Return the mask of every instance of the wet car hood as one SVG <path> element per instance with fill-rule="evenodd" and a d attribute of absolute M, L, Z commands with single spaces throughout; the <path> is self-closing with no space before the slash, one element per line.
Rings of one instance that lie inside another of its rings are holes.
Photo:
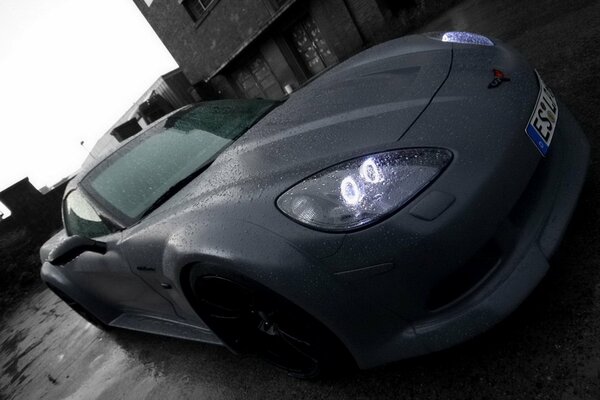
<path fill-rule="evenodd" d="M 158 214 L 196 199 L 194 206 L 201 207 L 232 201 L 256 200 L 267 195 L 269 201 L 293 184 L 324 168 L 353 157 L 363 155 L 385 144 L 398 141 L 428 105 L 449 74 L 452 58 L 451 45 L 420 36 L 395 40 L 370 49 L 340 64 L 289 97 L 287 101 L 268 114 L 218 157 L 210 167 L 154 213 Z"/>

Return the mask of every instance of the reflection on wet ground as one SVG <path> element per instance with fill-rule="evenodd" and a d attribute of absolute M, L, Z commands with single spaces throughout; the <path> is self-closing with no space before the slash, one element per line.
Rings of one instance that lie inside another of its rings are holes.
<path fill-rule="evenodd" d="M 0 335 L 0 351 L 2 374 L 0 386 L 3 393 L 11 393 L 11 397 L 31 399 L 36 398 L 65 398 L 70 399 L 115 398 L 123 395 L 144 398 L 151 394 L 161 397 L 161 393 L 171 398 L 192 382 L 214 381 L 203 386 L 203 395 L 218 395 L 220 384 L 237 374 L 235 366 L 239 361 L 223 348 L 125 331 L 104 332 L 83 320 L 51 292 L 47 289 L 16 309 L 10 322 L 10 328 L 2 331 Z M 165 370 L 174 365 L 182 367 L 180 375 L 176 369 L 167 384 Z M 228 368 L 232 372 L 223 374 L 222 368 Z M 215 361 L 221 365 L 215 370 Z"/>

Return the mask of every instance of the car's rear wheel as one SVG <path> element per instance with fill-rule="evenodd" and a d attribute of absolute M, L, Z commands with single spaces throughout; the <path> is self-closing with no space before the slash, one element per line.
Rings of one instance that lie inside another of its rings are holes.
<path fill-rule="evenodd" d="M 241 284 L 219 276 L 193 277 L 191 288 L 195 301 L 196 310 L 206 323 L 225 343 L 230 349 L 239 354 L 258 354 L 277 366 L 286 370 L 290 375 L 300 378 L 311 378 L 354 367 L 354 361 L 341 342 L 325 326 L 298 307 L 285 299 L 266 289 L 253 284 Z"/>

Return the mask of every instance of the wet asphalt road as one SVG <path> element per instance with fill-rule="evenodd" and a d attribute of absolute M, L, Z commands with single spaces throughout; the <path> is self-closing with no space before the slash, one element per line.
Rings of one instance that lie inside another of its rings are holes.
<path fill-rule="evenodd" d="M 546 81 L 569 106 L 582 125 L 592 144 L 592 164 L 579 206 L 560 249 L 551 262 L 552 268 L 540 286 L 516 312 L 491 331 L 461 346 L 436 354 L 338 378 L 314 382 L 299 381 L 289 377 L 262 361 L 252 358 L 238 359 L 222 348 L 127 331 L 104 333 L 82 320 L 47 289 L 29 297 L 2 323 L 0 334 L 0 398 L 19 399 L 220 398 L 326 398 L 479 399 L 502 398 L 529 399 L 600 399 L 600 209 L 598 139 L 600 135 L 600 87 L 598 75 L 600 66 L 600 1 L 464 1 L 425 27 L 423 31 L 453 29 L 476 31 L 500 38 L 522 51 L 539 70 Z"/>

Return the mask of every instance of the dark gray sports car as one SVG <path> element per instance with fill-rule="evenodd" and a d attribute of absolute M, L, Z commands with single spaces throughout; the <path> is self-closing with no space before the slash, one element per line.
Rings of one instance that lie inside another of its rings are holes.
<path fill-rule="evenodd" d="M 41 250 L 42 277 L 49 287 L 84 317 L 101 327 L 117 327 L 224 345 L 238 354 L 260 354 L 299 378 L 346 366 L 370 367 L 443 349 L 482 333 L 513 311 L 540 281 L 568 223 L 584 181 L 590 147 L 572 115 L 521 56 L 498 41 L 461 31 L 403 37 L 371 48 L 329 70 L 283 102 L 255 99 L 206 102 L 180 109 L 162 119 L 77 176 L 66 189 L 63 205 L 64 230 L 48 241 Z"/>

